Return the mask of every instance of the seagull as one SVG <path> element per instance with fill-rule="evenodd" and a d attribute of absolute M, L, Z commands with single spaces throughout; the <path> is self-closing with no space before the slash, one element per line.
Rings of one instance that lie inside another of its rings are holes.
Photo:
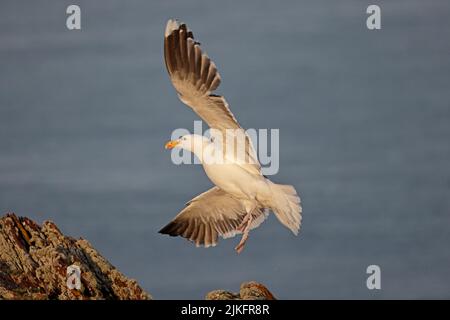
<path fill-rule="evenodd" d="M 164 41 L 164 55 L 167 71 L 180 100 L 194 111 L 211 129 L 211 137 L 193 134 L 182 136 L 165 144 L 166 149 L 180 148 L 195 154 L 201 163 L 206 174 L 213 183 L 213 187 L 190 200 L 182 211 L 169 223 L 159 231 L 159 233 L 184 237 L 198 246 L 211 247 L 217 244 L 219 236 L 225 239 L 241 234 L 241 240 L 235 248 L 237 253 L 241 253 L 249 237 L 250 230 L 257 228 L 267 217 L 272 210 L 280 223 L 297 235 L 300 228 L 302 211 L 299 197 L 293 186 L 274 183 L 262 174 L 260 165 L 250 139 L 239 124 L 230 109 L 224 97 L 213 93 L 219 86 L 221 78 L 215 64 L 201 48 L 200 43 L 195 40 L 192 31 L 183 23 L 170 19 L 166 25 Z M 242 153 L 230 147 L 230 142 L 234 143 L 237 141 L 243 142 L 238 147 L 243 146 Z"/>

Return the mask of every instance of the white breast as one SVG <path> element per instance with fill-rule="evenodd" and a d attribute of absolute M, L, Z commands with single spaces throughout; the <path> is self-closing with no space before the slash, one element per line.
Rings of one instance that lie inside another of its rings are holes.
<path fill-rule="evenodd" d="M 210 146 L 204 149 L 204 154 L 207 158 L 202 162 L 205 172 L 209 178 L 216 186 L 238 198 L 247 199 L 255 199 L 259 189 L 260 189 L 266 185 L 264 181 L 265 180 L 263 176 L 255 175 L 247 171 L 239 165 L 235 163 L 217 163 L 216 158 L 212 159 L 214 155 L 213 151 L 218 152 L 217 150 L 212 150 Z"/>

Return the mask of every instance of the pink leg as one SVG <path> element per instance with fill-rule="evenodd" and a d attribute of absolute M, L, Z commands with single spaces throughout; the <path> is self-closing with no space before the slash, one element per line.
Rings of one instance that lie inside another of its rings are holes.
<path fill-rule="evenodd" d="M 248 222 L 248 221 L 252 215 L 250 214 L 246 214 L 246 215 L 240 225 L 238 226 L 237 230 L 238 230 L 242 232 L 244 231 L 247 226 Z"/>
<path fill-rule="evenodd" d="M 239 226 L 238 230 L 243 231 L 243 235 L 239 243 L 235 248 L 235 249 L 239 255 L 243 250 L 247 240 L 248 240 L 250 228 L 253 219 L 252 212 L 249 212 L 245 217 L 241 225 Z"/>

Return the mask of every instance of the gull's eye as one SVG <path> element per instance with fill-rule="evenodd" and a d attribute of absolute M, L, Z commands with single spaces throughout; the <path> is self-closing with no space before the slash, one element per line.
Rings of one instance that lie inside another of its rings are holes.
<path fill-rule="evenodd" d="M 182 139 L 183 137 L 184 136 L 179 136 L 178 140 L 179 139 Z"/>

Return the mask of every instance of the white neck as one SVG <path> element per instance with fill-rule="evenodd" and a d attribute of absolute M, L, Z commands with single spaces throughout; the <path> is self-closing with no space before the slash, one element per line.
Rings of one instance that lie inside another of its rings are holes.
<path fill-rule="evenodd" d="M 196 136 L 194 139 L 194 150 L 188 150 L 191 152 L 198 158 L 201 163 L 203 163 L 205 159 L 205 157 L 208 157 L 211 152 L 208 147 L 211 143 L 209 139 L 203 136 Z"/>

